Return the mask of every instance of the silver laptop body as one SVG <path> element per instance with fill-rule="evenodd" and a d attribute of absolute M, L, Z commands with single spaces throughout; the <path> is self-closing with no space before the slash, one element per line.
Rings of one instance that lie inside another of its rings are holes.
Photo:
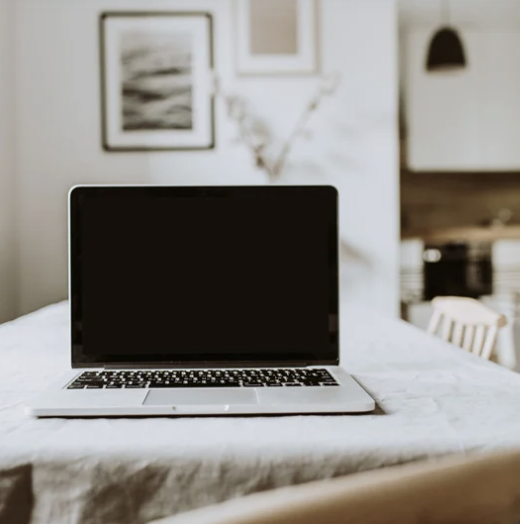
<path fill-rule="evenodd" d="M 72 370 L 26 406 L 28 414 L 39 417 L 66 417 L 309 414 L 370 412 L 376 403 L 339 364 L 338 231 L 336 188 L 325 186 L 166 187 L 154 186 L 75 186 L 69 193 L 69 264 Z"/>

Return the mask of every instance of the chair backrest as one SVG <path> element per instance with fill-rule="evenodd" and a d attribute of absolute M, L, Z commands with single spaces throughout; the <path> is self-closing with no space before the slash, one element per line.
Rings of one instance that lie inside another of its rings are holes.
<path fill-rule="evenodd" d="M 506 316 L 494 311 L 477 300 L 463 297 L 437 297 L 432 300 L 434 311 L 427 330 L 432 335 L 438 334 L 441 338 L 483 358 L 489 359 L 494 351 L 499 329 L 507 324 Z"/>
<path fill-rule="evenodd" d="M 520 510 L 520 452 L 515 450 L 498 454 L 449 456 L 435 461 L 423 461 L 364 472 L 337 478 L 306 483 L 240 497 L 149 523 L 154 524 L 366 524 L 387 523 L 412 524 L 487 524 L 492 523 L 511 524 L 519 522 Z"/>

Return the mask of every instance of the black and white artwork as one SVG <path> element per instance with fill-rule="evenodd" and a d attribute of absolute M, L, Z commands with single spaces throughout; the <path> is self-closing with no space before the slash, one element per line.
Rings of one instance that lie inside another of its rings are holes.
<path fill-rule="evenodd" d="M 194 13 L 105 13 L 101 18 L 101 38 L 103 98 L 103 139 L 105 150 L 146 150 L 205 149 L 213 147 L 214 141 L 212 77 L 212 25 L 210 15 Z"/>
<path fill-rule="evenodd" d="M 190 33 L 174 35 L 140 31 L 129 31 L 121 34 L 122 102 L 123 131 L 146 130 L 167 130 L 180 129 L 189 130 L 193 129 L 192 74 L 191 62 L 192 58 L 191 47 L 193 43 Z"/>

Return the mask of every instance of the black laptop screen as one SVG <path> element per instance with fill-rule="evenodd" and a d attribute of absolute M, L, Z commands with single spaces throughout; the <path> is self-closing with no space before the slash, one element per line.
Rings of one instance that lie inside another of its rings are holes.
<path fill-rule="evenodd" d="M 71 296 L 73 324 L 73 363 L 77 365 L 117 362 L 211 363 L 240 362 L 323 361 L 337 360 L 337 268 L 336 191 L 329 187 L 203 188 L 79 187 L 71 192 Z"/>

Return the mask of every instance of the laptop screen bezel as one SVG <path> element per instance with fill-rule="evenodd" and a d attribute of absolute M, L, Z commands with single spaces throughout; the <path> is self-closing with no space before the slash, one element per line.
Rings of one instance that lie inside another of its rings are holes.
<path fill-rule="evenodd" d="M 294 366 L 311 365 L 337 365 L 339 361 L 339 288 L 338 209 L 338 192 L 333 186 L 218 186 L 214 187 L 190 186 L 143 186 L 84 185 L 73 187 L 69 193 L 69 287 L 71 326 L 71 363 L 73 368 L 119 367 L 221 367 Z M 142 194 L 144 199 L 151 196 L 166 197 L 205 197 L 218 196 L 231 198 L 235 195 L 254 193 L 258 197 L 267 196 L 273 192 L 286 194 L 288 210 L 292 199 L 304 192 L 326 200 L 328 236 L 328 275 L 330 295 L 328 308 L 329 328 L 329 343 L 326 350 L 319 351 L 314 355 L 280 355 L 279 359 L 250 359 L 239 361 L 235 355 L 209 360 L 193 360 L 185 359 L 181 361 L 165 360 L 163 355 L 129 356 L 115 355 L 94 355 L 85 353 L 83 343 L 82 290 L 81 226 L 82 220 L 82 199 L 100 192 L 109 192 L 119 196 L 130 191 L 133 197 Z"/>

